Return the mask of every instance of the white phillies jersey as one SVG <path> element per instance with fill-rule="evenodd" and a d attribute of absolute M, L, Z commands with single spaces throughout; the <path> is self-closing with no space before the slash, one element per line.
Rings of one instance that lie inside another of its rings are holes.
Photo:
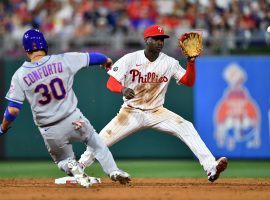
<path fill-rule="evenodd" d="M 74 76 L 77 72 L 79 70 L 84 67 L 89 66 L 89 53 L 75 53 L 68 53 L 56 55 L 49 55 L 44 57 L 38 61 L 33 63 L 28 62 L 24 62 L 22 66 L 13 75 L 10 88 L 6 96 L 6 99 L 22 104 L 25 99 L 26 98 L 30 104 L 34 120 L 37 126 L 42 126 L 59 121 L 72 113 L 77 108 L 77 99 L 72 88 Z"/>
<path fill-rule="evenodd" d="M 178 83 L 179 81 L 185 73 L 185 69 L 180 66 L 179 62 L 175 59 L 161 52 L 158 58 L 153 62 L 150 61 L 145 57 L 144 50 L 140 50 L 126 55 L 121 58 L 113 65 L 111 70 L 108 71 L 108 74 L 112 76 L 120 82 L 124 86 L 133 89 L 135 93 L 135 98 L 128 100 L 124 97 L 124 105 L 144 110 L 153 109 L 163 105 L 165 99 L 165 95 L 171 78 L 174 77 Z"/>

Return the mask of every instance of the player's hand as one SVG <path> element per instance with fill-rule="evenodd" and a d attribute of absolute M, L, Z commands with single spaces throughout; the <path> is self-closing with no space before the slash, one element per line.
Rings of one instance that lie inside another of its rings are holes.
<path fill-rule="evenodd" d="M 73 125 L 75 130 L 78 130 L 85 126 L 85 121 L 82 119 L 77 120 L 79 121 L 72 122 L 72 126 Z"/>
<path fill-rule="evenodd" d="M 124 87 L 121 92 L 122 92 L 123 96 L 127 99 L 130 99 L 134 98 L 135 94 L 134 90 L 133 90 L 129 88 Z"/>
<path fill-rule="evenodd" d="M 105 68 L 106 71 L 110 70 L 113 64 L 112 59 L 111 58 L 107 58 L 107 62 L 101 65 L 100 66 L 104 68 Z"/>
<path fill-rule="evenodd" d="M 9 129 L 9 128 L 5 130 L 2 129 L 2 124 L 0 124 L 0 136 L 4 135 Z"/>
<path fill-rule="evenodd" d="M 190 62 L 194 62 L 196 58 L 197 57 L 189 57 L 186 59 Z"/>

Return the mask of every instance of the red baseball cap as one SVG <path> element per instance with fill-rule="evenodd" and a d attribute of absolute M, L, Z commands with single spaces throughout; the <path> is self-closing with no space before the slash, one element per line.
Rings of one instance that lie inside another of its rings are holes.
<path fill-rule="evenodd" d="M 144 38 L 158 36 L 163 36 L 165 38 L 169 38 L 170 36 L 164 33 L 163 27 L 162 29 L 161 27 L 157 25 L 153 25 L 148 27 L 147 27 L 144 32 Z"/>

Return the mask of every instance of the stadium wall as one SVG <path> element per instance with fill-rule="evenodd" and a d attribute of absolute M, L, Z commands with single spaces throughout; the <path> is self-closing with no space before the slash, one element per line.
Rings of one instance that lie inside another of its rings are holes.
<path fill-rule="evenodd" d="M 270 159 L 270 108 L 269 103 L 270 95 L 269 91 L 270 79 L 270 56 L 217 56 L 209 57 L 205 56 L 197 60 L 197 78 L 195 86 L 191 88 L 177 85 L 172 79 L 166 96 L 165 107 L 193 122 L 201 136 L 211 151 L 216 157 L 223 156 L 240 159 Z M 78 106 L 98 132 L 116 115 L 122 103 L 122 95 L 110 92 L 106 87 L 106 82 L 109 76 L 97 66 L 82 70 L 75 76 L 74 89 L 79 101 Z M 130 136 L 111 147 L 112 152 L 115 158 L 189 158 L 193 156 L 189 149 L 178 139 L 169 135 L 151 130 L 144 130 Z M 7 136 L 0 138 L 0 157 L 10 159 L 37 159 L 50 158 L 38 129 L 34 126 L 29 104 L 25 102 L 21 113 Z M 2 100 L 9 87 L 12 75 L 25 60 L 21 59 L 5 59 L 1 61 L 0 95 Z M 84 151 L 85 147 L 78 143 L 73 147 L 78 156 Z M 0 109 L 2 114 L 6 104 L 5 101 L 1 101 Z M 184 64 L 184 60 L 180 60 L 180 64 Z"/>

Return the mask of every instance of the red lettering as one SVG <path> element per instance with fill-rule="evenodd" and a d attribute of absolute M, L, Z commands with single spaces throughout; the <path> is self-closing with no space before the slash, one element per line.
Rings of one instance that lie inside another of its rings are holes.
<path fill-rule="evenodd" d="M 136 81 L 135 80 L 136 76 L 139 76 L 140 74 L 141 73 L 137 70 L 132 70 L 131 69 L 130 74 L 132 74 L 132 82 Z"/>

